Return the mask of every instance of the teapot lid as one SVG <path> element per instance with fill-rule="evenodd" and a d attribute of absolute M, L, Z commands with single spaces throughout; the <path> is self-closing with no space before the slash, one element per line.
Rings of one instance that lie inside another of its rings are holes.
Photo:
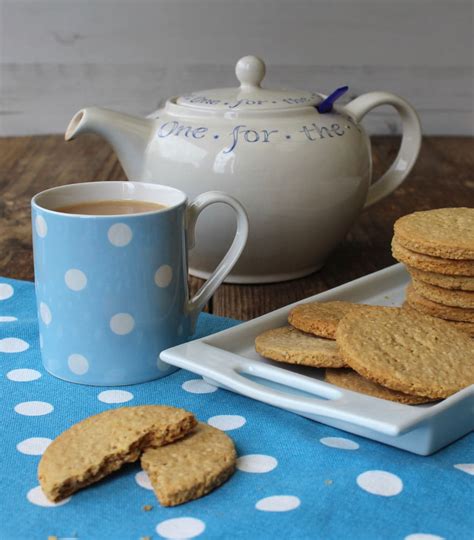
<path fill-rule="evenodd" d="M 273 90 L 262 88 L 261 83 L 265 75 L 266 69 L 265 62 L 256 56 L 247 56 L 242 58 L 237 62 L 235 70 L 237 78 L 240 83 L 240 87 L 214 89 L 192 93 L 175 99 L 177 104 L 192 109 L 215 111 L 255 111 L 285 109 L 316 105 L 321 101 L 321 97 L 315 92 L 292 90 Z"/>

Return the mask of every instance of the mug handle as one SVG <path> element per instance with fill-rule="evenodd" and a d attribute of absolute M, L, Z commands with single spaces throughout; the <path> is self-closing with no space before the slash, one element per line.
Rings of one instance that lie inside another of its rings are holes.
<path fill-rule="evenodd" d="M 359 96 L 344 107 L 344 111 L 348 113 L 357 123 L 371 110 L 381 105 L 392 105 L 397 111 L 401 117 L 402 123 L 402 140 L 398 154 L 391 166 L 379 179 L 370 186 L 364 208 L 368 207 L 394 191 L 406 178 L 416 161 L 421 145 L 422 135 L 419 117 L 413 107 L 403 99 L 393 94 L 385 92 L 371 92 Z"/>
<path fill-rule="evenodd" d="M 233 268 L 240 256 L 247 242 L 249 225 L 247 213 L 239 201 L 224 192 L 216 191 L 209 191 L 198 196 L 187 208 L 187 225 L 186 229 L 187 233 L 188 249 L 193 249 L 195 242 L 195 228 L 198 217 L 203 210 L 210 205 L 216 203 L 223 203 L 229 206 L 234 210 L 237 220 L 237 229 L 232 244 L 223 258 L 214 271 L 194 296 L 193 298 L 188 301 L 188 312 L 192 318 L 193 326 L 197 317 L 205 305 L 216 290 Z"/>

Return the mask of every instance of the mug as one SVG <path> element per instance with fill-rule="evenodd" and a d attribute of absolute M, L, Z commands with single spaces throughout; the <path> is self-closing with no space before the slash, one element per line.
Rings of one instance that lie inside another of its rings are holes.
<path fill-rule="evenodd" d="M 114 182 L 110 181 L 73 184 L 49 189 L 38 194 L 32 200 L 32 217 L 35 281 L 42 360 L 45 368 L 52 375 L 71 382 L 102 386 L 135 384 L 160 378 L 176 370 L 160 361 L 159 356 L 164 349 L 185 342 L 193 334 L 197 317 L 206 303 L 234 266 L 245 246 L 248 234 L 248 220 L 245 210 L 237 200 L 222 192 L 212 191 L 200 195 L 190 204 L 183 191 L 162 185 L 134 182 Z M 191 300 L 188 294 L 188 251 L 194 245 L 194 231 L 198 215 L 212 203 L 224 203 L 234 210 L 237 220 L 236 232 L 231 246 L 213 273 Z M 142 213 L 111 215 L 85 215 L 60 212 L 59 208 L 79 203 L 106 200 L 135 200 L 163 204 L 166 208 Z"/>

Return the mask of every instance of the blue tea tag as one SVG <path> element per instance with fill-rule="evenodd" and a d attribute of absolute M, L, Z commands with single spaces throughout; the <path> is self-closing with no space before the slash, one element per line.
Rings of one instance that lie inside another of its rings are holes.
<path fill-rule="evenodd" d="M 334 102 L 337 100 L 348 91 L 349 87 L 347 86 L 342 86 L 335 90 L 328 96 L 318 105 L 316 107 L 319 113 L 327 113 L 332 111 Z"/>

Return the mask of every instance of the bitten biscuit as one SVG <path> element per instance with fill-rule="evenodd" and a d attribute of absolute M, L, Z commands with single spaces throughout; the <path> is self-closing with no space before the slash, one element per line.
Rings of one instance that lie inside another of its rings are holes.
<path fill-rule="evenodd" d="M 392 254 L 395 259 L 407 265 L 421 270 L 448 275 L 474 276 L 474 260 L 462 260 L 446 259 L 439 257 L 417 253 L 400 245 L 395 236 L 392 241 Z"/>
<path fill-rule="evenodd" d="M 363 305 L 340 301 L 334 301 L 330 302 L 316 302 L 306 303 L 298 305 L 291 310 L 287 321 L 294 327 L 304 332 L 331 339 L 335 339 L 335 335 L 338 323 L 348 312 L 354 309 L 360 309 Z"/>
<path fill-rule="evenodd" d="M 474 277 L 466 276 L 454 276 L 420 270 L 408 265 L 407 269 L 412 277 L 414 279 L 440 287 L 447 289 L 466 291 L 474 291 Z"/>
<path fill-rule="evenodd" d="M 50 501 L 57 502 L 86 486 L 98 481 L 119 468 L 124 464 L 136 461 L 145 448 L 171 443 L 187 434 L 197 423 L 193 415 L 185 410 L 166 406 L 137 406 L 112 409 L 90 417 L 76 424 L 58 436 L 48 447 L 42 457 L 38 467 L 38 477 L 43 491 Z"/>
<path fill-rule="evenodd" d="M 337 345 L 334 340 L 316 337 L 313 335 L 302 332 L 290 326 L 269 330 L 258 336 L 255 341 L 256 352 L 265 357 L 276 361 L 315 367 L 342 367 L 345 365 L 338 351 Z"/>
<path fill-rule="evenodd" d="M 446 289 L 427 283 L 413 279 L 412 282 L 413 289 L 420 295 L 428 299 L 443 305 L 464 308 L 474 308 L 474 292 L 468 291 L 461 291 Z"/>
<path fill-rule="evenodd" d="M 406 290 L 406 299 L 407 303 L 419 312 L 436 317 L 452 321 L 474 322 L 474 309 L 447 306 L 433 301 L 424 297 L 416 292 L 412 285 L 409 285 Z"/>
<path fill-rule="evenodd" d="M 432 399 L 418 396 L 414 396 L 395 391 L 373 382 L 363 377 L 351 369 L 326 369 L 325 376 L 325 381 L 340 387 L 375 397 L 400 403 L 415 405 L 433 401 Z"/>
<path fill-rule="evenodd" d="M 233 474 L 236 464 L 236 452 L 232 439 L 223 432 L 204 423 L 199 423 L 196 429 L 185 437 L 173 444 L 154 449 L 147 449 L 141 456 L 141 467 L 147 472 L 156 495 L 161 505 L 166 506 L 175 506 L 203 496 L 222 484 Z"/>
<path fill-rule="evenodd" d="M 398 219 L 394 225 L 394 235 L 398 243 L 404 247 L 416 252 L 441 258 L 465 260 L 474 260 L 474 208 L 464 208 L 445 208 L 411 213 Z"/>
<path fill-rule="evenodd" d="M 445 321 L 404 309 L 380 307 L 375 309 L 349 313 L 341 321 L 337 330 L 336 339 L 345 362 L 362 376 L 385 387 L 407 394 L 427 397 L 435 399 L 447 397 L 474 383 L 474 349 L 471 338 L 466 334 L 454 328 Z"/>

